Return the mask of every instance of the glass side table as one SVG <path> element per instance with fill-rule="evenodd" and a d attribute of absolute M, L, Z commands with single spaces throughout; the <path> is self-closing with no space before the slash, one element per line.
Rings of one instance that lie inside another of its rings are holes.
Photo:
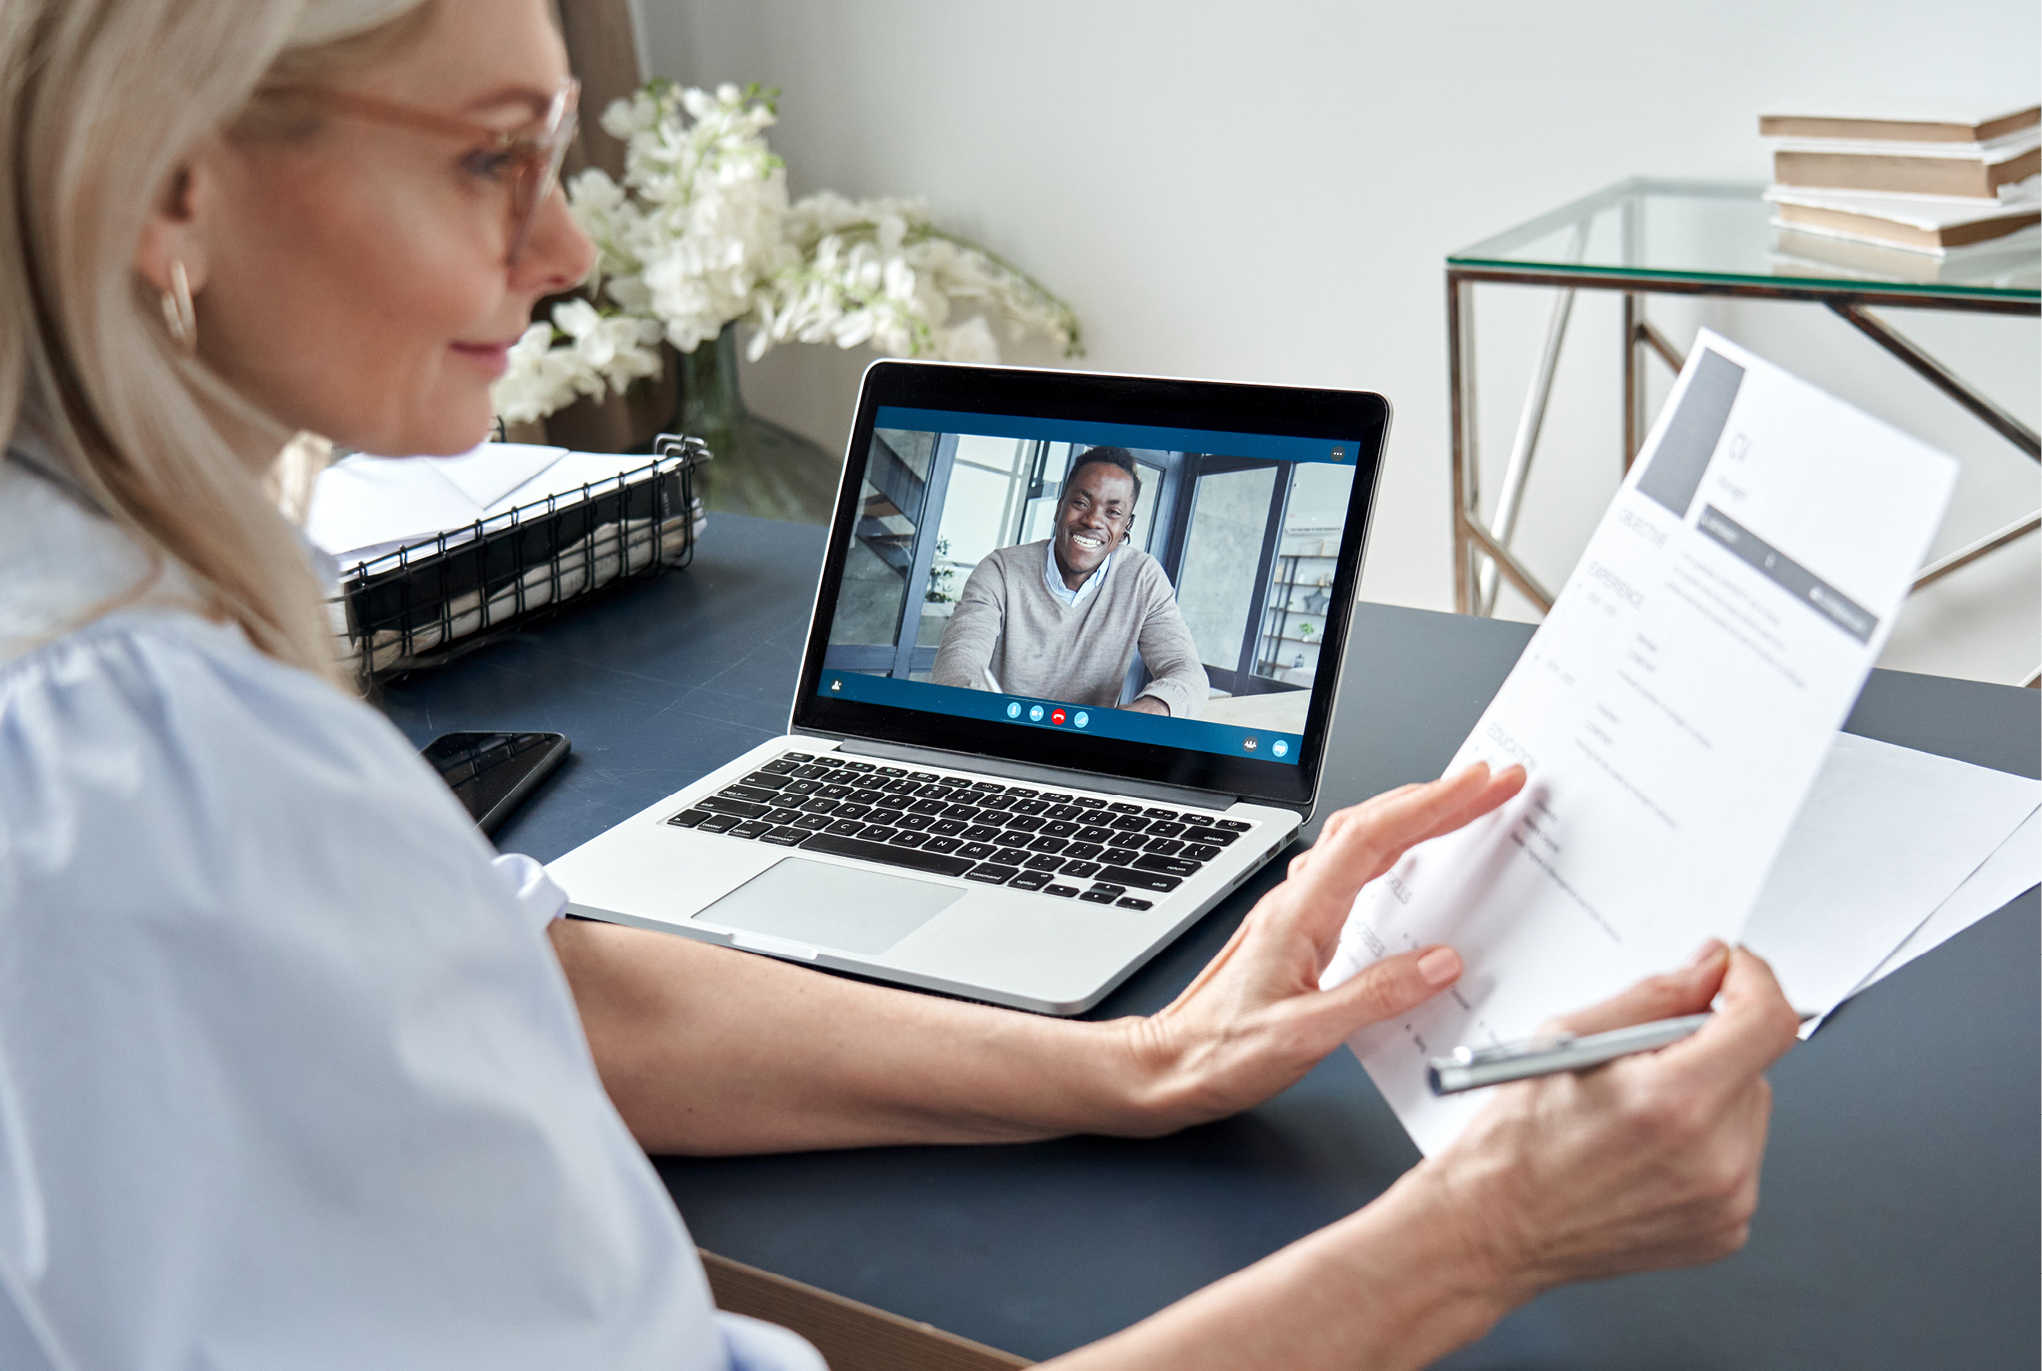
<path fill-rule="evenodd" d="M 1447 257 L 1446 263 L 1450 365 L 1455 607 L 1461 613 L 1493 613 L 1499 576 L 1545 611 L 1553 598 L 1509 551 L 1575 293 L 1579 289 L 1615 290 L 1624 294 L 1623 465 L 1627 470 L 1647 431 L 1643 369 L 1650 354 L 1677 371 L 1686 360 L 1644 315 L 1646 295 L 1706 294 L 1806 301 L 1824 306 L 1858 328 L 2040 463 L 2042 450 L 2037 434 L 1868 310 L 1873 306 L 2042 316 L 2042 260 L 2033 231 L 1941 258 L 1774 228 L 1759 184 L 1630 179 Z M 1558 291 L 1492 514 L 1481 518 L 1475 415 L 1473 286 L 1483 282 L 1548 285 Z M 2041 527 L 2038 511 L 1923 568 L 1916 590 Z"/>

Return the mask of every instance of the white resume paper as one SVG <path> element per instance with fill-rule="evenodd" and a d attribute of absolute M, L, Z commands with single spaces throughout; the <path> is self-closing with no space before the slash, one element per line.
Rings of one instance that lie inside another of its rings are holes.
<path fill-rule="evenodd" d="M 1519 797 L 1465 829 L 1420 846 L 1361 893 L 1322 984 L 1338 984 L 1375 959 L 1437 941 L 1457 948 L 1468 968 L 1459 983 L 1412 1014 L 1360 1032 L 1349 1043 L 1423 1152 L 1446 1147 L 1486 1101 L 1486 1090 L 1440 1100 L 1429 1092 L 1425 1068 L 1431 1055 L 1530 1037 L 1547 1018 L 1605 999 L 1644 976 L 1676 967 L 1707 936 L 1735 939 L 1921 564 L 1956 479 L 1955 461 L 1704 330 L 1645 446 L 1548 616 L 1450 766 L 1524 764 L 1529 778 Z"/>

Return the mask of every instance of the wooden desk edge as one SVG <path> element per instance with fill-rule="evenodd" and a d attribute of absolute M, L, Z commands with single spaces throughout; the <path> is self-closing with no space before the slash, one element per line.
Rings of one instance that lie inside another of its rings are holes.
<path fill-rule="evenodd" d="M 808 1339 L 821 1353 L 833 1371 L 1008 1371 L 1034 1364 L 1008 1353 L 698 1248 L 718 1309 L 781 1325 Z"/>

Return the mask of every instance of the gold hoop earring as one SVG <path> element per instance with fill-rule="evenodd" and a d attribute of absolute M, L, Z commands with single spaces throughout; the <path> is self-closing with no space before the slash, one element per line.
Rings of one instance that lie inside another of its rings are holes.
<path fill-rule="evenodd" d="M 172 339 L 187 351 L 195 351 L 197 328 L 195 310 L 185 267 L 180 259 L 174 259 L 171 265 L 171 290 L 164 292 L 161 303 L 167 327 Z"/>

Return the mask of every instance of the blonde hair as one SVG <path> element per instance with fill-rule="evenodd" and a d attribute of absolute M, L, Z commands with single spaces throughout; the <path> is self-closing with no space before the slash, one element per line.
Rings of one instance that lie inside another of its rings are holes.
<path fill-rule="evenodd" d="M 292 436 L 171 339 L 158 291 L 132 265 L 148 213 L 194 147 L 240 121 L 256 88 L 276 70 L 298 79 L 364 64 L 424 26 L 430 0 L 6 0 L 0 4 L 0 145 L 11 163 L 0 189 L 0 437 L 26 429 L 103 512 L 125 528 L 152 557 L 181 565 L 213 616 L 238 624 L 258 650 L 329 680 L 338 680 L 335 645 L 322 603 L 325 593 L 276 503 L 267 468 Z"/>

